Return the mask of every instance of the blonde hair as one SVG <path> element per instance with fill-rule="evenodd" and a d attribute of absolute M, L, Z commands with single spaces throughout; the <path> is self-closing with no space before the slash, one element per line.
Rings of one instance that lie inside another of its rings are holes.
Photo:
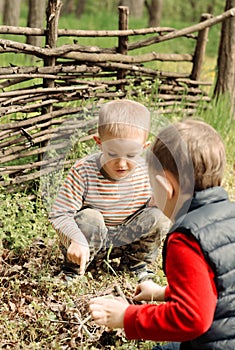
<path fill-rule="evenodd" d="M 150 128 L 150 123 L 151 119 L 149 110 L 143 105 L 135 101 L 124 99 L 121 100 L 117 100 L 111 101 L 105 104 L 101 107 L 99 115 L 98 128 L 98 133 L 101 138 L 108 134 L 118 138 L 127 138 L 132 133 L 143 136 L 144 134 L 144 138 L 147 139 Z"/>
<path fill-rule="evenodd" d="M 222 140 L 216 130 L 206 123 L 202 121 L 189 119 L 182 122 L 170 125 L 161 131 L 157 137 L 152 147 L 152 152 L 149 153 L 147 161 L 150 168 L 158 170 L 162 169 L 170 171 L 183 185 L 191 175 L 187 173 L 187 169 L 190 169 L 190 162 L 193 174 L 194 186 L 194 191 L 199 191 L 211 187 L 220 186 L 222 181 L 226 163 L 226 159 L 225 148 Z"/>

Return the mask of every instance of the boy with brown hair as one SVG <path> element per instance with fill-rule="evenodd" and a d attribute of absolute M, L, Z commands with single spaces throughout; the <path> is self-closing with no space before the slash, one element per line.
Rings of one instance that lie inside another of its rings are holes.
<path fill-rule="evenodd" d="M 147 108 L 138 102 L 127 100 L 116 100 L 104 104 L 100 110 L 98 124 L 98 136 L 93 137 L 101 151 L 78 160 L 69 172 L 54 204 L 50 216 L 50 220 L 54 228 L 59 234 L 62 251 L 65 257 L 63 269 L 68 275 L 84 274 L 85 270 L 92 261 L 96 263 L 107 258 L 107 254 L 109 251 L 109 259 L 121 257 L 121 265 L 126 264 L 128 268 L 140 281 L 154 276 L 152 271 L 148 270 L 147 265 L 155 260 L 157 255 L 157 249 L 161 242 L 162 236 L 167 231 L 166 220 L 158 208 L 149 206 L 151 191 L 146 165 L 141 155 L 143 151 L 149 144 L 147 140 L 150 127 L 150 113 Z"/>
<path fill-rule="evenodd" d="M 235 344 L 235 203 L 229 201 L 227 193 L 221 186 L 225 165 L 225 151 L 223 143 L 217 132 L 210 126 L 202 121 L 192 120 L 187 120 L 167 127 L 159 133 L 147 158 L 150 180 L 158 207 L 174 222 L 165 240 L 163 252 L 163 267 L 168 283 L 166 287 L 159 286 L 152 281 L 146 281 L 138 285 L 135 293 L 134 300 L 156 301 L 163 302 L 158 304 L 128 305 L 116 299 L 95 298 L 91 301 L 90 310 L 96 322 L 113 328 L 124 327 L 128 339 L 146 339 L 160 341 L 169 341 L 164 345 L 157 345 L 152 349 L 179 350 L 235 350 Z"/>

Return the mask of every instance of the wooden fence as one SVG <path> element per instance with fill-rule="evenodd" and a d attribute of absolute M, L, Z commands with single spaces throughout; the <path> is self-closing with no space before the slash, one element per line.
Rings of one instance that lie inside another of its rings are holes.
<path fill-rule="evenodd" d="M 69 167 L 72 162 L 64 158 L 64 149 L 71 146 L 71 137 L 76 136 L 78 142 L 90 139 L 96 124 L 96 107 L 105 100 L 125 97 L 134 98 L 151 95 L 154 102 L 154 109 L 163 115 L 184 110 L 189 115 L 193 113 L 199 101 L 210 101 L 203 87 L 209 83 L 199 81 L 209 27 L 233 15 L 232 9 L 215 18 L 205 13 L 197 25 L 179 30 L 163 27 L 139 29 L 128 29 L 128 8 L 119 6 L 119 29 L 111 31 L 93 31 L 58 29 L 58 24 L 61 4 L 60 0 L 50 0 L 47 11 L 47 29 L 0 26 L 0 33 L 28 36 L 37 35 L 45 38 L 45 47 L 38 47 L 6 39 L 0 39 L 0 54 L 12 53 L 28 55 L 37 59 L 33 65 L 0 67 L 0 115 L 1 119 L 0 130 L 0 186 L 23 187 L 30 181 L 37 179 L 43 174 L 49 173 L 57 166 Z M 152 45 L 184 36 L 195 41 L 195 49 L 193 53 L 165 54 L 150 50 Z M 84 46 L 77 44 L 57 46 L 58 37 L 94 37 L 98 39 L 102 37 L 117 37 L 117 47 L 105 48 L 97 46 Z M 191 65 L 191 73 L 166 72 L 148 67 L 146 63 L 154 61 L 171 62 L 186 62 Z M 149 52 L 142 54 L 128 54 L 148 46 Z M 148 38 L 129 42 L 129 37 L 137 38 L 148 34 Z"/>

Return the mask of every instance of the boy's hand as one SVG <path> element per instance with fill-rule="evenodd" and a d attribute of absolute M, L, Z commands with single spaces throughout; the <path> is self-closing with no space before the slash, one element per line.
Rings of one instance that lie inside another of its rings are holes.
<path fill-rule="evenodd" d="M 133 300 L 138 301 L 164 301 L 165 299 L 165 287 L 162 287 L 158 285 L 151 280 L 149 280 L 141 283 L 137 286 Z"/>
<path fill-rule="evenodd" d="M 112 329 L 119 328 L 124 328 L 124 315 L 126 310 L 129 305 L 127 302 L 120 298 L 114 297 L 110 297 L 104 296 L 106 297 L 100 297 L 91 299 L 89 308 L 92 316 L 98 325 L 104 325 Z"/>
<path fill-rule="evenodd" d="M 89 261 L 90 255 L 90 251 L 88 246 L 81 245 L 74 241 L 71 241 L 71 243 L 67 251 L 67 256 L 68 260 L 79 265 L 80 265 L 80 273 L 82 276 L 85 272 L 86 263 Z"/>

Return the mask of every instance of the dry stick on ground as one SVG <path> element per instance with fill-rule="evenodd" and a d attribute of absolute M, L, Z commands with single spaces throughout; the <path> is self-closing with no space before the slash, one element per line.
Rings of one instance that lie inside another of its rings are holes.
<path fill-rule="evenodd" d="M 72 325 L 78 325 L 79 327 L 79 332 L 82 328 L 85 331 L 90 338 L 90 339 L 94 338 L 93 334 L 89 332 L 89 331 L 85 323 L 91 320 L 91 315 L 84 319 L 86 320 L 81 320 L 81 318 L 75 312 L 74 316 L 78 322 L 68 321 L 60 320 L 56 320 L 50 319 L 50 322 L 56 323 L 60 323 Z"/>
<path fill-rule="evenodd" d="M 92 319 L 91 315 L 88 315 L 83 321 L 81 318 L 77 313 L 74 313 L 74 316 L 78 322 L 67 321 L 59 320 L 50 320 L 51 322 L 62 323 L 77 325 L 79 325 L 79 330 L 83 329 L 91 339 L 94 338 L 93 334 L 89 331 L 86 325 L 86 323 Z M 127 299 L 120 286 L 118 285 L 120 284 L 115 283 L 114 287 L 114 291 L 124 300 L 129 304 L 132 303 L 131 301 L 127 300 Z"/>
<path fill-rule="evenodd" d="M 125 295 L 121 289 L 121 288 L 117 283 L 114 285 L 114 289 L 117 294 L 125 301 L 129 304 L 133 304 L 133 303 L 132 301 L 127 299 Z"/>
<path fill-rule="evenodd" d="M 83 329 L 92 340 L 93 336 L 92 333 L 90 333 L 85 323 L 91 319 L 91 316 L 89 316 L 84 320 L 82 321 L 78 314 L 76 313 L 74 313 L 74 317 L 76 318 L 80 325 L 79 328 L 79 330 Z"/>

